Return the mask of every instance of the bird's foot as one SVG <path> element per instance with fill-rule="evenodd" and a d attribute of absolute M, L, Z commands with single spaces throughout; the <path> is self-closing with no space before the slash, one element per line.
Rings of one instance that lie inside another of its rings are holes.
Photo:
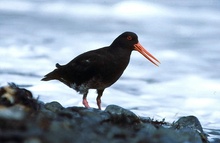
<path fill-rule="evenodd" d="M 83 102 L 83 104 L 86 108 L 90 108 L 89 104 L 88 103 L 87 99 L 83 99 L 82 104 Z"/>

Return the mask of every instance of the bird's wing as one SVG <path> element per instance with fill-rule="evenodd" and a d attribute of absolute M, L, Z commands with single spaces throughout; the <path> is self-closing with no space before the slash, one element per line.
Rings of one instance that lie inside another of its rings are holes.
<path fill-rule="evenodd" d="M 98 52 L 94 52 L 87 52 L 78 56 L 71 61 L 67 64 L 63 66 L 59 66 L 58 69 L 60 71 L 61 77 L 67 80 L 71 80 L 73 82 L 80 84 L 86 81 L 87 81 L 100 73 L 101 68 L 105 65 L 107 59 L 108 58 L 102 55 L 106 55 Z"/>

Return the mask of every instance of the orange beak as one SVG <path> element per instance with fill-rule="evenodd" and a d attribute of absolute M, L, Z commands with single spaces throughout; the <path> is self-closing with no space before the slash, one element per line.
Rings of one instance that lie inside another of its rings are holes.
<path fill-rule="evenodd" d="M 137 44 L 134 44 L 134 48 L 135 46 L 134 50 L 138 51 L 140 53 L 145 57 L 151 62 L 157 66 L 159 65 L 157 64 L 160 64 L 159 60 L 158 60 L 146 50 L 145 50 L 143 46 L 138 42 Z"/>

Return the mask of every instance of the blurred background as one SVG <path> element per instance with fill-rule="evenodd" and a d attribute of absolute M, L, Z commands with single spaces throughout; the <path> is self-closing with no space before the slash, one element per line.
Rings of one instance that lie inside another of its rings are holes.
<path fill-rule="evenodd" d="M 110 87 L 105 90 L 102 100 L 102 104 L 103 108 L 110 104 L 115 104 L 131 110 L 141 116 L 151 117 L 159 120 L 165 118 L 167 122 L 172 122 L 182 116 L 193 115 L 199 118 L 207 133 L 211 133 L 211 137 L 220 137 L 220 125 L 219 121 L 220 117 L 220 84 L 220 1 L 216 0 L 198 0 L 194 1 L 190 0 L 179 1 L 173 0 L 147 0 L 123 1 L 113 0 L 109 1 L 89 0 L 31 0 L 0 0 L 0 86 L 6 85 L 10 81 L 27 88 L 33 92 L 34 96 L 45 102 L 58 101 L 64 106 L 82 106 L 81 100 L 82 96 L 61 83 L 57 81 L 44 82 L 40 81 L 43 76 L 54 69 L 56 63 L 65 64 L 71 60 L 76 56 L 86 51 L 110 45 L 113 40 L 124 31 L 134 31 L 139 37 L 140 43 L 158 59 L 161 63 L 160 67 L 156 67 L 137 52 L 133 52 L 130 63 L 120 80 Z M 91 107 L 97 107 L 95 102 L 96 94 L 92 89 L 87 97 Z"/>

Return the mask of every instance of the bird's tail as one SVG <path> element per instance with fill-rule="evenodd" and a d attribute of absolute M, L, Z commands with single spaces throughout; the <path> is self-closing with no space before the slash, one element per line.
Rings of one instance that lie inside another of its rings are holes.
<path fill-rule="evenodd" d="M 40 80 L 45 81 L 46 81 L 58 79 L 60 78 L 59 69 L 61 67 L 63 67 L 57 63 L 56 66 L 58 68 L 49 73 L 44 76 L 45 77 Z"/>

